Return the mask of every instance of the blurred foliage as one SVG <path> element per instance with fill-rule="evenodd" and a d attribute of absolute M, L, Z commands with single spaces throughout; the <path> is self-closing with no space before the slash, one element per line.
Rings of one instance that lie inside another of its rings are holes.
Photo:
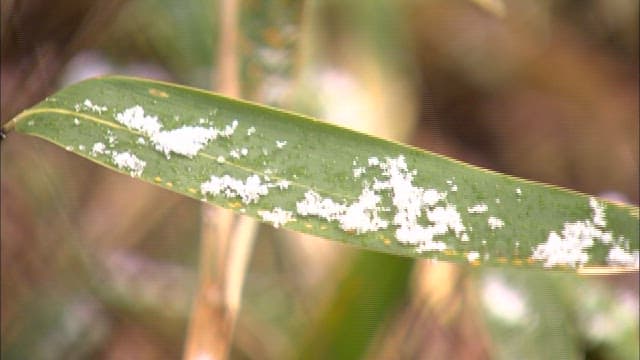
<path fill-rule="evenodd" d="M 408 131 L 415 145 L 508 173 L 638 203 L 638 2 L 633 0 L 504 1 L 504 16 L 500 17 L 478 5 L 481 1 L 410 0 L 392 1 L 243 1 L 241 54 L 245 97 L 299 109 L 293 98 L 297 88 L 321 89 L 309 63 L 331 64 L 356 77 L 382 79 L 341 90 L 340 97 L 354 87 L 370 95 L 368 105 L 385 102 L 378 88 L 396 93 L 396 82 L 414 84 L 418 95 L 399 95 L 417 108 Z M 610 359 L 638 359 L 638 274 L 592 278 L 533 272 L 474 271 L 460 266 L 444 278 L 433 268 L 414 267 L 410 283 L 406 260 L 385 258 L 342 247 L 337 250 L 319 239 L 296 240 L 265 227 L 256 243 L 231 358 L 291 358 L 322 350 L 337 356 L 382 358 L 386 353 L 404 358 L 436 357 L 495 358 L 527 357 Z M 174 358 L 180 355 L 198 251 L 198 204 L 112 173 L 39 141 L 13 134 L 1 144 L 1 288 L 0 323 L 3 358 Z M 89 50 L 109 64 L 109 71 L 144 74 L 150 66 L 160 66 L 166 79 L 208 88 L 217 53 L 217 2 L 204 0 L 56 1 L 2 1 L 2 105 L 0 109 L 2 122 L 55 90 L 65 72 L 82 70 L 64 67 L 76 55 Z M 530 317 L 524 323 L 495 316 L 488 305 L 506 292 L 520 294 Z M 326 40 L 320 47 L 305 28 L 312 3 L 328 6 L 318 21 Z M 372 76 L 382 69 L 395 69 L 392 76 Z M 388 267 L 389 281 L 374 281 Z M 348 328 L 361 336 L 351 344 Z"/>

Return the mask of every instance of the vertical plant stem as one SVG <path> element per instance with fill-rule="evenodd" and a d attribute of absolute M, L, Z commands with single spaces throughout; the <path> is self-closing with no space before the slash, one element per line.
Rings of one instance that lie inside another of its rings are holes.
<path fill-rule="evenodd" d="M 185 345 L 184 358 L 190 360 L 214 359 L 218 360 L 227 358 L 230 350 L 235 323 L 240 306 L 240 302 L 245 272 L 250 256 L 258 223 L 247 217 L 234 215 L 230 210 L 215 208 L 207 204 L 203 204 L 202 213 L 200 268 L 200 278 L 194 301 Z M 221 0 L 219 9 L 221 29 L 218 73 L 212 72 L 212 85 L 218 79 L 218 90 L 228 96 L 240 97 L 240 88 L 238 78 L 238 54 L 237 49 L 238 27 L 238 0 Z"/>

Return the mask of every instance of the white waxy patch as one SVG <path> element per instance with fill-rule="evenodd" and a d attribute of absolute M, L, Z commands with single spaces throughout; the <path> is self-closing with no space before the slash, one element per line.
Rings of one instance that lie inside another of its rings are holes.
<path fill-rule="evenodd" d="M 250 127 L 247 131 L 247 136 L 250 136 L 256 132 L 256 128 L 252 126 L 253 127 Z"/>
<path fill-rule="evenodd" d="M 74 149 L 74 147 L 70 145 L 69 145 L 64 148 L 68 151 L 73 151 Z"/>
<path fill-rule="evenodd" d="M 640 254 L 638 251 L 634 251 L 633 253 L 625 251 L 622 247 L 616 245 L 611 247 L 608 253 L 607 259 L 607 263 L 610 265 L 630 267 L 636 268 L 636 269 L 640 267 Z"/>
<path fill-rule="evenodd" d="M 366 171 L 367 170 L 363 167 L 358 167 L 353 169 L 353 176 L 356 178 L 358 178 L 362 176 Z"/>
<path fill-rule="evenodd" d="M 240 154 L 243 156 L 247 156 L 248 154 L 248 150 L 247 148 L 243 148 L 240 150 Z"/>
<path fill-rule="evenodd" d="M 100 114 L 104 111 L 106 111 L 109 109 L 105 106 L 101 106 L 93 104 L 89 99 L 85 99 L 82 105 L 87 109 L 91 111 L 96 112 Z M 80 106 L 76 105 L 75 110 L 78 111 L 80 110 Z"/>
<path fill-rule="evenodd" d="M 276 140 L 276 146 L 280 149 L 281 149 L 285 146 L 287 145 L 287 141 L 286 140 L 284 141 Z"/>
<path fill-rule="evenodd" d="M 451 185 L 451 191 L 453 192 L 457 192 L 458 188 L 458 187 L 457 185 L 453 185 L 452 187 Z"/>
<path fill-rule="evenodd" d="M 140 159 L 133 154 L 129 152 L 125 152 L 119 153 L 113 151 L 112 158 L 114 162 L 117 167 L 123 170 L 128 170 L 131 176 L 135 177 L 139 177 L 142 173 L 146 165 L 146 162 Z"/>
<path fill-rule="evenodd" d="M 80 151 L 85 151 L 86 149 L 87 148 L 83 145 L 79 145 L 78 148 Z"/>
<path fill-rule="evenodd" d="M 272 223 L 275 228 L 277 228 L 293 220 L 294 220 L 293 213 L 289 211 L 284 210 L 276 206 L 272 211 L 258 211 L 258 213 L 261 217 L 263 221 Z"/>
<path fill-rule="evenodd" d="M 495 201 L 496 204 L 500 204 L 501 202 L 502 201 L 498 198 L 496 198 Z"/>
<path fill-rule="evenodd" d="M 490 216 L 487 221 L 489 226 L 491 230 L 499 229 L 504 227 L 504 223 L 503 220 L 493 216 Z"/>
<path fill-rule="evenodd" d="M 142 137 L 138 137 L 137 141 L 136 142 L 141 145 L 146 145 L 146 142 L 144 138 Z"/>
<path fill-rule="evenodd" d="M 91 152 L 91 155 L 96 156 L 96 155 L 105 153 L 106 148 L 105 144 L 101 142 L 98 142 L 93 144 Z"/>
<path fill-rule="evenodd" d="M 379 159 L 376 157 L 369 157 L 368 160 L 368 165 L 371 166 L 378 166 L 379 164 Z"/>
<path fill-rule="evenodd" d="M 522 194 L 522 192 L 520 188 L 517 188 L 515 189 L 516 195 L 521 196 Z"/>
<path fill-rule="evenodd" d="M 75 117 L 73 121 L 74 125 L 78 126 L 80 123 L 80 121 L 76 118 Z"/>
<path fill-rule="evenodd" d="M 488 207 L 486 204 L 482 203 L 480 203 L 467 208 L 467 212 L 471 214 L 479 214 L 484 213 L 488 211 Z"/>
<path fill-rule="evenodd" d="M 479 259 L 480 255 L 479 253 L 475 251 L 472 251 L 467 254 L 467 259 L 469 262 L 473 262 Z"/>
<path fill-rule="evenodd" d="M 463 242 L 468 242 L 470 239 L 467 233 L 463 233 L 461 236 L 460 240 Z"/>
<path fill-rule="evenodd" d="M 219 164 L 221 164 L 225 163 L 225 158 L 222 156 L 218 156 L 216 160 Z"/>
<path fill-rule="evenodd" d="M 279 180 L 275 185 L 277 187 L 281 190 L 289 189 L 288 188 L 290 184 L 290 183 L 288 180 L 284 179 L 283 180 Z"/>
<path fill-rule="evenodd" d="M 170 158 L 170 154 L 174 153 L 186 156 L 190 158 L 194 156 L 211 141 L 219 137 L 230 137 L 234 132 L 238 125 L 237 119 L 228 125 L 222 130 L 215 128 L 208 128 L 197 126 L 188 126 L 166 131 L 162 131 L 162 125 L 157 116 L 145 115 L 144 109 L 141 106 L 137 105 L 129 108 L 120 113 L 116 114 L 116 120 L 131 129 L 139 131 L 148 136 L 153 144 L 155 149 L 165 154 L 166 158 Z"/>
<path fill-rule="evenodd" d="M 267 184 L 263 184 L 258 175 L 252 175 L 247 178 L 245 182 L 234 178 L 228 175 L 220 177 L 213 175 L 210 180 L 201 184 L 201 192 L 205 195 L 209 194 L 214 195 L 219 195 L 221 194 L 228 198 L 239 197 L 242 199 L 243 203 L 248 204 L 257 202 L 261 196 L 264 196 L 268 194 L 268 188 Z"/>

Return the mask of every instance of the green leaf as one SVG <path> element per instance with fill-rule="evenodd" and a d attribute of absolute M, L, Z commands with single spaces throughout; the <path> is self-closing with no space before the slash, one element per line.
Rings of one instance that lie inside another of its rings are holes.
<path fill-rule="evenodd" d="M 573 267 L 600 266 L 638 268 L 638 208 L 596 199 L 573 191 L 528 181 L 482 169 L 439 155 L 351 131 L 302 116 L 177 85 L 124 77 L 106 77 L 82 82 L 64 89 L 13 119 L 5 128 L 15 126 L 16 131 L 43 138 L 99 164 L 193 198 L 213 203 L 262 220 L 282 222 L 283 227 L 336 240 L 371 250 L 412 257 L 462 261 L 474 264 L 501 264 L 518 266 Z"/>

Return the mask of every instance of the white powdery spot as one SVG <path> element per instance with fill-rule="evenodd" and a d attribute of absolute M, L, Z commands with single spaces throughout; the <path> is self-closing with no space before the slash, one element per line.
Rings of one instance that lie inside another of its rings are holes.
<path fill-rule="evenodd" d="M 287 141 L 284 141 L 276 140 L 276 146 L 280 149 L 284 148 L 283 147 L 287 145 Z"/>
<path fill-rule="evenodd" d="M 589 204 L 593 211 L 593 222 L 596 226 L 601 227 L 606 227 L 606 223 L 604 206 L 598 202 L 596 198 L 592 197 L 589 200 Z"/>
<path fill-rule="evenodd" d="M 78 126 L 80 123 L 80 121 L 76 118 L 74 118 L 73 123 L 74 121 L 74 125 Z"/>
<path fill-rule="evenodd" d="M 378 166 L 379 164 L 379 159 L 376 157 L 372 157 L 368 158 L 368 165 L 371 166 Z"/>
<path fill-rule="evenodd" d="M 89 99 L 85 99 L 83 103 L 84 107 L 91 111 L 96 112 L 100 114 L 104 111 L 106 111 L 109 109 L 105 106 L 99 106 L 92 103 Z M 80 107 L 76 106 L 76 111 L 78 111 Z"/>
<path fill-rule="evenodd" d="M 477 204 L 467 208 L 467 212 L 471 214 L 477 214 L 484 213 L 488 211 L 488 207 L 486 204 L 482 203 L 481 204 Z"/>
<path fill-rule="evenodd" d="M 186 126 L 168 131 L 161 131 L 150 135 L 152 141 L 157 150 L 164 153 L 167 158 L 170 158 L 170 153 L 172 152 L 192 158 L 210 141 L 216 139 L 219 133 L 216 129 L 212 128 L 195 127 L 191 126 Z"/>
<path fill-rule="evenodd" d="M 134 155 L 128 152 L 124 152 L 120 153 L 114 152 L 112 155 L 112 159 L 117 167 L 123 170 L 128 170 L 131 176 L 139 177 L 142 173 L 147 163 Z"/>
<path fill-rule="evenodd" d="M 520 188 L 516 188 L 515 191 L 518 196 L 521 196 L 522 194 L 522 192 Z"/>
<path fill-rule="evenodd" d="M 247 130 L 247 136 L 250 136 L 256 132 L 255 126 L 254 128 L 253 126 L 251 127 Z"/>
<path fill-rule="evenodd" d="M 272 223 L 275 228 L 277 228 L 293 220 L 294 218 L 292 212 L 284 210 L 276 206 L 272 211 L 258 211 L 258 213 L 261 217 L 263 221 Z"/>
<path fill-rule="evenodd" d="M 210 180 L 201 184 L 201 192 L 205 195 L 209 194 L 214 195 L 218 195 L 223 194 L 226 198 L 240 197 L 243 203 L 247 204 L 258 201 L 260 197 L 268 194 L 268 188 L 267 184 L 263 184 L 258 175 L 252 175 L 247 178 L 245 182 L 234 178 L 228 175 L 221 177 L 213 175 Z"/>
<path fill-rule="evenodd" d="M 328 221 L 338 221 L 342 229 L 346 231 L 354 231 L 358 234 L 387 228 L 388 222 L 379 217 L 378 210 L 378 204 L 380 201 L 380 196 L 376 195 L 370 188 L 364 188 L 358 199 L 350 205 L 337 203 L 328 198 L 323 198 L 317 193 L 311 190 L 306 192 L 304 199 L 296 203 L 296 209 L 298 213 L 303 216 L 317 216 Z"/>
<path fill-rule="evenodd" d="M 626 251 L 621 247 L 615 244 L 609 251 L 607 258 L 607 262 L 609 265 L 613 265 L 629 267 L 638 268 L 640 267 L 640 254 L 637 250 L 632 253 Z"/>
<path fill-rule="evenodd" d="M 480 255 L 478 252 L 474 251 L 470 251 L 467 255 L 467 259 L 469 262 L 473 262 L 479 259 Z"/>
<path fill-rule="evenodd" d="M 216 161 L 220 164 L 226 163 L 225 162 L 225 158 L 222 156 L 218 156 L 216 159 Z"/>
<path fill-rule="evenodd" d="M 353 176 L 356 178 L 358 178 L 362 176 L 366 171 L 367 170 L 363 167 L 353 168 Z"/>
<path fill-rule="evenodd" d="M 141 145 L 146 145 L 146 142 L 144 138 L 142 137 L 138 137 L 137 141 L 136 142 Z"/>
<path fill-rule="evenodd" d="M 162 126 L 157 116 L 145 115 L 144 109 L 141 106 L 137 105 L 129 108 L 120 113 L 116 114 L 116 120 L 127 127 L 141 132 L 148 136 L 153 144 L 155 149 L 163 153 L 169 159 L 171 153 L 175 153 L 186 156 L 190 158 L 194 156 L 211 141 L 220 136 L 225 137 L 231 136 L 239 124 L 235 119 L 231 125 L 227 125 L 223 131 L 216 128 L 208 128 L 196 126 L 188 126 L 166 131 L 162 131 Z"/>
<path fill-rule="evenodd" d="M 283 180 L 279 180 L 275 185 L 277 187 L 281 190 L 289 189 L 288 188 L 290 184 L 290 183 L 288 180 L 284 179 Z"/>
<path fill-rule="evenodd" d="M 105 153 L 106 148 L 105 144 L 101 142 L 98 142 L 92 145 L 91 155 L 96 156 L 96 155 Z"/>
<path fill-rule="evenodd" d="M 86 149 L 84 145 L 79 145 L 78 148 L 80 151 L 84 151 Z"/>
<path fill-rule="evenodd" d="M 533 254 L 532 258 L 545 261 L 544 267 L 552 267 L 557 265 L 580 266 L 588 262 L 590 256 L 584 251 L 594 245 L 594 238 L 599 238 L 602 232 L 594 226 L 589 220 L 570 223 L 565 223 L 561 235 L 554 231 L 550 233 L 546 242 L 538 245 Z"/>
<path fill-rule="evenodd" d="M 546 242 L 538 245 L 532 255 L 532 259 L 544 260 L 544 267 L 552 267 L 558 265 L 575 266 L 582 266 L 590 260 L 586 250 L 593 246 L 596 240 L 604 244 L 611 244 L 613 240 L 613 233 L 604 231 L 606 224 L 604 207 L 593 197 L 588 200 L 593 213 L 591 219 L 573 222 L 566 222 L 560 236 L 556 231 L 551 231 Z M 615 243 L 608 251 L 607 262 L 612 265 L 633 266 L 638 268 L 638 252 L 630 253 Z M 621 236 L 617 242 L 621 243 L 625 241 Z"/>
<path fill-rule="evenodd" d="M 490 228 L 491 229 L 493 230 L 498 229 L 504 227 L 504 224 L 503 220 L 493 216 L 490 216 L 487 221 Z"/>

